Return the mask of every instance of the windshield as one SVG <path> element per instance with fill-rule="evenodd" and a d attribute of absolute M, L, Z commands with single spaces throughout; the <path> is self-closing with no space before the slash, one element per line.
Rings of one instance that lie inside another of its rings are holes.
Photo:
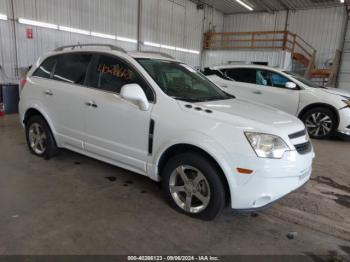
<path fill-rule="evenodd" d="M 285 71 L 283 72 L 289 75 L 306 85 L 310 87 L 317 88 L 326 88 L 321 86 L 320 86 L 309 80 L 299 75 L 289 71 Z"/>
<path fill-rule="evenodd" d="M 224 92 L 211 82 L 204 76 L 189 66 L 179 62 L 167 61 L 155 59 L 147 59 L 136 59 L 150 75 L 163 91 L 169 96 L 179 100 L 194 102 L 198 102 L 218 100 L 231 99 L 232 97 Z"/>

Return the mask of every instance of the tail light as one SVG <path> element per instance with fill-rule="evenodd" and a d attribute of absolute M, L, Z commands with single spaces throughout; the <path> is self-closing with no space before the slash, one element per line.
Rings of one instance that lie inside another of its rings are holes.
<path fill-rule="evenodd" d="M 20 87 L 22 90 L 27 83 L 27 79 L 25 78 L 24 78 L 20 80 Z"/>

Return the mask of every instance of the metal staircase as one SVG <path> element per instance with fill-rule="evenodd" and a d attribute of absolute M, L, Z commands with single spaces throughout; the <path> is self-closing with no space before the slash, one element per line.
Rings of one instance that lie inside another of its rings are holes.
<path fill-rule="evenodd" d="M 317 68 L 315 64 L 317 52 L 315 48 L 298 35 L 288 31 L 257 31 L 255 32 L 223 32 L 219 33 L 215 32 L 209 32 L 204 35 L 204 49 L 209 50 L 279 50 L 284 50 L 290 52 L 293 60 L 293 64 L 292 69 L 297 73 L 301 74 L 322 86 L 334 86 L 340 63 L 341 51 L 337 50 L 332 67 L 328 68 Z"/>

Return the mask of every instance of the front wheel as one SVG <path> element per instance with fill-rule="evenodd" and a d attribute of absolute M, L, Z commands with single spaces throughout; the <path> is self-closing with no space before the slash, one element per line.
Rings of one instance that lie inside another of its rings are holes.
<path fill-rule="evenodd" d="M 26 124 L 26 137 L 28 146 L 30 150 L 34 155 L 48 159 L 55 155 L 57 151 L 57 146 L 51 131 L 49 127 L 44 118 L 38 115 L 34 115 L 36 116 L 31 117 Z"/>
<path fill-rule="evenodd" d="M 319 107 L 320 108 L 315 108 L 308 111 L 303 115 L 302 120 L 304 123 L 310 135 L 310 137 L 317 139 L 326 139 L 331 137 L 334 133 L 337 127 L 337 124 L 336 117 L 332 111 L 327 108 Z"/>
<path fill-rule="evenodd" d="M 170 159 L 166 165 L 162 173 L 162 187 L 164 195 L 172 207 L 178 211 L 193 217 L 205 220 L 213 220 L 221 211 L 225 205 L 225 189 L 222 181 L 220 177 L 219 170 L 212 164 L 210 160 L 200 154 L 192 153 L 184 153 Z"/>

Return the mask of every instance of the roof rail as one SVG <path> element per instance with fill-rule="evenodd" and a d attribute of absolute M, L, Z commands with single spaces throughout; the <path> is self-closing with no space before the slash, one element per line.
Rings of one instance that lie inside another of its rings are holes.
<path fill-rule="evenodd" d="M 115 51 L 119 51 L 125 53 L 127 53 L 123 48 L 116 46 L 108 44 L 77 44 L 73 45 L 68 45 L 59 47 L 54 50 L 54 51 L 59 52 L 57 51 L 62 51 L 69 48 L 72 50 L 77 49 L 75 48 L 91 47 L 97 46 L 95 47 L 108 47 L 112 50 Z"/>
<path fill-rule="evenodd" d="M 168 54 L 163 52 L 151 51 L 140 51 L 140 53 L 144 53 L 148 54 L 146 53 L 153 54 L 157 54 L 162 56 L 168 58 L 175 60 L 176 60 L 174 57 Z"/>

